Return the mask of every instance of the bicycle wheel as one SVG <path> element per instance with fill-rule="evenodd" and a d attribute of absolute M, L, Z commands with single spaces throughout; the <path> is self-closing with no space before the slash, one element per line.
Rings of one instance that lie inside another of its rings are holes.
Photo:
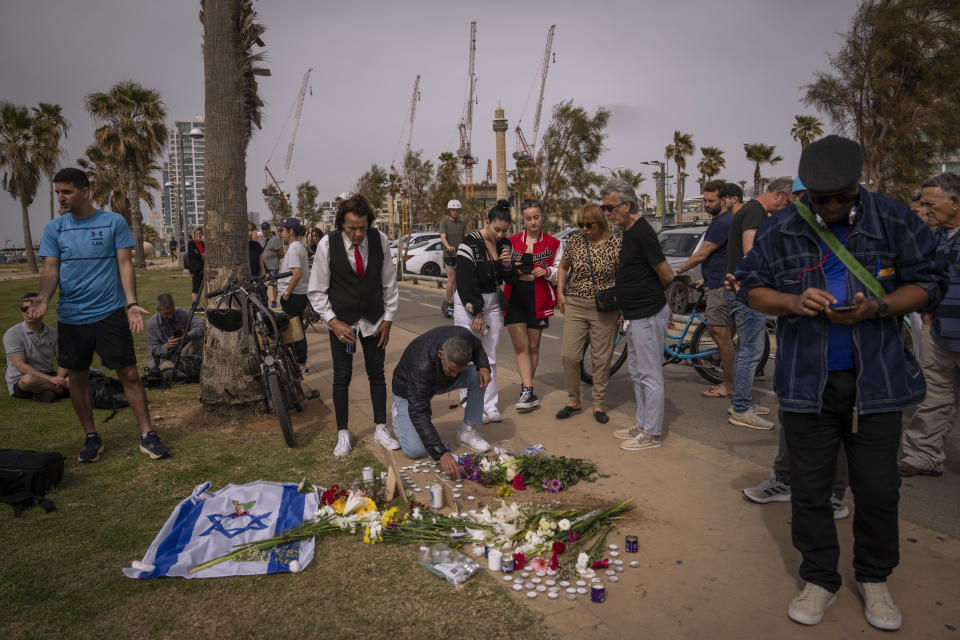
<path fill-rule="evenodd" d="M 618 332 L 611 360 L 610 371 L 610 376 L 617 372 L 623 365 L 628 357 L 627 348 L 627 342 L 624 335 Z M 590 347 L 589 335 L 587 335 L 585 343 L 583 355 L 580 365 L 580 379 L 587 384 L 593 385 L 592 354 Z"/>
<path fill-rule="evenodd" d="M 706 380 L 712 384 L 720 384 L 723 379 L 723 370 L 718 346 L 710 333 L 706 324 L 700 324 L 696 329 L 691 340 L 691 354 L 703 353 L 708 355 L 691 359 L 696 371 Z M 764 348 L 756 369 L 755 375 L 762 375 L 770 354 L 770 342 L 769 335 L 765 330 L 764 335 Z M 736 351 L 737 343 L 737 338 L 734 338 L 734 351 Z"/>
<path fill-rule="evenodd" d="M 278 372 L 270 370 L 267 374 L 267 381 L 270 398 L 270 402 L 279 421 L 285 442 L 290 447 L 296 446 L 296 439 L 292 427 L 286 402 L 281 385 Z"/>
<path fill-rule="evenodd" d="M 303 412 L 305 396 L 301 386 L 302 378 L 299 368 L 288 345 L 282 344 L 280 350 L 289 381 L 286 389 L 290 404 L 298 412 Z"/>
<path fill-rule="evenodd" d="M 699 324 L 695 330 L 691 340 L 691 354 L 707 354 L 690 360 L 699 375 L 712 384 L 719 384 L 723 379 L 723 372 L 719 350 L 715 341 L 709 332 L 706 324 Z"/>

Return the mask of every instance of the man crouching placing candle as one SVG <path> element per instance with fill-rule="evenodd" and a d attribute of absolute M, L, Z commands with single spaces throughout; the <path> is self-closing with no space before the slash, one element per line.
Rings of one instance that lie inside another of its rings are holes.
<path fill-rule="evenodd" d="M 467 390 L 463 423 L 458 429 L 458 438 L 461 443 L 477 452 L 485 452 L 491 447 L 477 430 L 482 424 L 484 390 L 491 379 L 489 362 L 480 341 L 466 328 L 454 326 L 442 326 L 426 332 L 412 341 L 405 350 L 394 371 L 392 382 L 393 400 L 393 424 L 403 452 L 412 460 L 428 455 L 440 463 L 444 472 L 451 478 L 460 478 L 458 462 L 444 444 L 432 423 L 431 399 L 434 395 L 462 388 Z"/>

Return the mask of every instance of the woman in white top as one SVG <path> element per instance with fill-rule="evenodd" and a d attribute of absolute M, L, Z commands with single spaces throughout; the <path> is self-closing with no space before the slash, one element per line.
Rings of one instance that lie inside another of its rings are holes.
<path fill-rule="evenodd" d="M 294 318 L 291 322 L 300 322 L 299 318 L 309 303 L 307 295 L 309 276 L 309 260 L 308 253 L 301 241 L 303 227 L 295 217 L 289 217 L 279 224 L 278 231 L 281 240 L 288 245 L 279 268 L 279 273 L 292 272 L 290 276 L 278 279 L 277 286 L 283 311 Z M 291 345 L 295 358 L 303 374 L 307 373 L 307 343 L 305 337 Z"/>

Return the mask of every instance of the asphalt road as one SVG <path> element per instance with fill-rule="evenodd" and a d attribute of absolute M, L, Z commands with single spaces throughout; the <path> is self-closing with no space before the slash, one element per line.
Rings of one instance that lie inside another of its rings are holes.
<path fill-rule="evenodd" d="M 690 367 L 672 363 L 665 368 L 666 393 L 665 433 L 674 432 L 768 468 L 776 455 L 779 431 L 764 432 L 734 427 L 726 422 L 727 401 L 703 398 L 700 394 L 706 387 L 706 382 Z M 905 478 L 902 485 L 900 514 L 903 519 L 960 539 L 960 430 L 955 428 L 947 437 L 947 467 L 942 478 Z M 400 286 L 400 310 L 395 325 L 417 334 L 452 321 L 443 318 L 439 310 L 445 294 L 432 286 Z M 542 398 L 546 392 L 565 388 L 560 358 L 562 317 L 553 317 L 543 335 L 540 360 L 534 384 Z M 633 391 L 626 364 L 611 378 L 608 389 L 606 408 L 630 414 L 635 410 Z M 755 384 L 755 399 L 763 405 L 776 409 L 776 398 L 772 390 L 773 364 L 772 360 L 767 367 L 766 376 Z M 497 357 L 498 366 L 516 372 L 516 367 L 511 342 L 505 329 L 500 339 Z M 513 411 L 513 404 L 519 396 L 520 389 L 517 385 L 500 385 L 500 412 Z M 549 406 L 545 403 L 538 411 L 542 419 L 551 419 L 561 405 Z M 765 474 L 759 473 L 754 477 L 744 478 L 743 486 L 729 487 L 735 491 L 760 482 Z M 585 385 L 581 393 L 586 411 L 591 407 L 589 387 Z M 853 504 L 848 491 L 847 502 Z M 613 420 L 607 427 L 615 426 Z"/>

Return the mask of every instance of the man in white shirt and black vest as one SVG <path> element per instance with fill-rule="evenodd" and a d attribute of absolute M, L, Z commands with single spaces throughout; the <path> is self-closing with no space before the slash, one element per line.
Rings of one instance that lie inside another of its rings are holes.
<path fill-rule="evenodd" d="M 390 329 L 397 310 L 399 293 L 387 236 L 373 227 L 375 213 L 364 197 L 358 194 L 340 202 L 335 222 L 336 232 L 324 236 L 318 244 L 308 286 L 308 296 L 313 307 L 322 317 L 328 327 L 334 368 L 333 399 L 339 433 L 334 455 L 343 457 L 351 452 L 351 446 L 348 429 L 348 391 L 352 376 L 353 356 L 359 344 L 363 351 L 365 367 L 369 381 L 375 424 L 375 441 L 389 449 L 399 449 L 400 445 L 386 427 L 386 387 L 384 371 L 385 349 L 389 339 Z"/>

